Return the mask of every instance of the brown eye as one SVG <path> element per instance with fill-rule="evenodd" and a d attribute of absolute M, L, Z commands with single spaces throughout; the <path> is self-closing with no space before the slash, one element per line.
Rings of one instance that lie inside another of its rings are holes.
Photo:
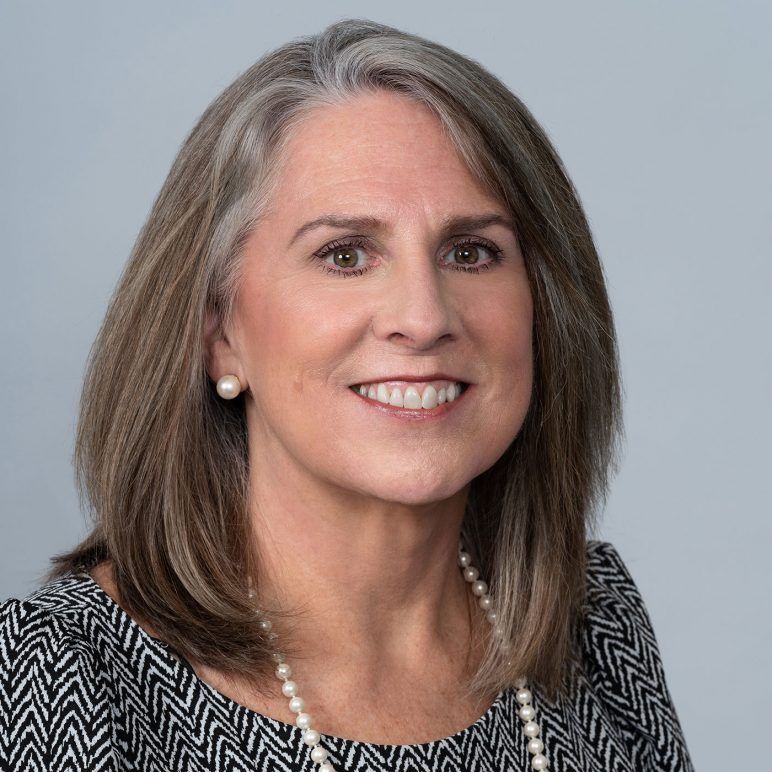
<path fill-rule="evenodd" d="M 349 268 L 354 267 L 358 259 L 357 249 L 353 247 L 343 247 L 333 250 L 332 255 L 333 262 L 338 266 L 344 268 Z"/>
<path fill-rule="evenodd" d="M 477 263 L 480 257 L 479 252 L 479 248 L 473 244 L 467 244 L 456 247 L 455 250 L 456 260 L 462 264 L 473 265 Z"/>
<path fill-rule="evenodd" d="M 490 242 L 479 242 L 475 240 L 464 240 L 456 243 L 448 254 L 453 259 L 446 264 L 454 270 L 477 273 L 482 269 L 487 270 L 502 261 L 502 250 Z M 480 261 L 487 256 L 488 261 Z"/>

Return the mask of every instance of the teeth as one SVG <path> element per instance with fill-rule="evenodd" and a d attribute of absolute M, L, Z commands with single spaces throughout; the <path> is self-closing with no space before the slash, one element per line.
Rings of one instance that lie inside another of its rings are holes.
<path fill-rule="evenodd" d="M 462 383 L 443 381 L 436 382 L 415 385 L 391 386 L 387 383 L 360 384 L 351 388 L 369 399 L 393 406 L 409 409 L 432 409 L 447 402 L 451 402 L 458 398 L 462 392 Z"/>
<path fill-rule="evenodd" d="M 403 407 L 403 396 L 401 391 L 399 387 L 396 387 L 392 390 L 390 399 L 389 404 L 393 406 Z"/>
<path fill-rule="evenodd" d="M 384 384 L 380 383 L 377 388 L 377 400 L 382 403 L 387 404 L 389 403 L 390 397 L 389 390 Z"/>

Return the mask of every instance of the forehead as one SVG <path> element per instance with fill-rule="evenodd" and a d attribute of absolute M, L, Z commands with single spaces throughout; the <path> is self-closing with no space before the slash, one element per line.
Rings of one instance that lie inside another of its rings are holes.
<path fill-rule="evenodd" d="M 495 199 L 473 176 L 446 135 L 438 118 L 425 106 L 394 92 L 381 91 L 357 96 L 342 104 L 317 107 L 310 110 L 292 133 L 285 146 L 284 160 L 275 194 L 275 203 L 285 212 L 336 208 L 340 210 L 358 209 L 366 205 L 370 210 L 418 207 L 444 213 L 495 204 Z"/>

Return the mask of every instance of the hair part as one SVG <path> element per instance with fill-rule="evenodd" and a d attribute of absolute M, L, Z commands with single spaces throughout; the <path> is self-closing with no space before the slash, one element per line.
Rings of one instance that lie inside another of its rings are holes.
<path fill-rule="evenodd" d="M 601 266 L 579 198 L 545 132 L 518 97 L 478 63 L 442 45 L 373 21 L 345 18 L 315 35 L 298 38 L 263 56 L 214 99 L 182 145 L 129 257 L 89 356 L 80 405 L 74 455 L 77 489 L 94 522 L 90 534 L 76 548 L 53 557 L 47 580 L 111 559 L 122 606 L 149 623 L 174 651 L 262 686 L 273 674 L 272 645 L 258 625 L 243 580 L 261 565 L 248 512 L 248 462 L 244 394 L 229 402 L 219 399 L 205 367 L 206 331 L 231 325 L 244 242 L 271 204 L 289 138 L 311 110 L 381 89 L 397 92 L 431 109 L 474 176 L 508 208 L 514 219 L 534 302 L 532 401 L 520 432 L 496 464 L 472 481 L 463 527 L 463 541 L 489 583 L 509 651 L 490 636 L 481 665 L 468 681 L 470 696 L 508 688 L 524 673 L 552 700 L 566 687 L 579 657 L 578 638 L 584 603 L 587 536 L 606 497 L 611 472 L 616 470 L 622 428 L 620 372 L 613 320 Z M 282 650 L 293 656 L 291 625 L 301 609 L 265 608 L 291 632 Z"/>

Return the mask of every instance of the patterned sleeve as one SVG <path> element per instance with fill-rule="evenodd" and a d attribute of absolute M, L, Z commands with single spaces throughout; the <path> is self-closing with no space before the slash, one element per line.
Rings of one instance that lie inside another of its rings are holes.
<path fill-rule="evenodd" d="M 587 580 L 586 624 L 583 629 L 583 644 L 588 664 L 588 676 L 594 688 L 615 718 L 626 743 L 635 769 L 644 772 L 694 772 L 677 713 L 669 692 L 657 642 L 650 618 L 639 590 L 614 546 L 607 542 L 591 542 Z"/>
<path fill-rule="evenodd" d="M 110 709 L 104 685 L 95 666 L 94 656 L 87 643 L 68 633 L 67 624 L 44 606 L 11 598 L 0 605 L 0 757 L 6 769 L 54 772 L 93 770 L 105 771 L 114 769 L 110 745 Z"/>

